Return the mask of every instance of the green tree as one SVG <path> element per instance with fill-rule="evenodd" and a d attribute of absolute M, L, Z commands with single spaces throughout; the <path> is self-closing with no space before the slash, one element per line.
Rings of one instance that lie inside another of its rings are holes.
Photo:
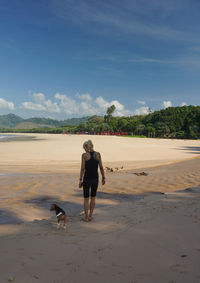
<path fill-rule="evenodd" d="M 114 112 L 116 108 L 115 105 L 111 105 L 111 106 L 107 108 L 107 111 L 105 116 L 104 117 L 104 121 L 108 123 L 109 123 L 110 119 L 111 121 L 112 115 Z"/>
<path fill-rule="evenodd" d="M 94 115 L 88 118 L 88 122 L 95 123 L 95 124 L 99 124 L 103 122 L 104 120 L 104 118 L 100 116 Z"/>

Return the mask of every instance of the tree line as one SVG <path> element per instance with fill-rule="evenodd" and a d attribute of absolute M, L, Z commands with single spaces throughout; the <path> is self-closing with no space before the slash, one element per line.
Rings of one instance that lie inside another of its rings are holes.
<path fill-rule="evenodd" d="M 117 117 L 113 116 L 116 107 L 113 105 L 108 108 L 104 117 L 95 115 L 89 117 L 87 121 L 78 125 L 71 125 L 49 128 L 21 129 L 23 130 L 15 129 L 0 129 L 1 132 L 19 132 L 23 133 L 27 132 L 32 133 L 77 133 L 100 134 L 103 132 L 110 134 L 118 132 L 125 132 L 132 136 L 145 136 L 151 138 L 167 138 L 190 139 L 196 139 L 200 138 L 200 106 L 194 106 L 172 107 L 153 112 L 147 115 L 138 115 L 125 117 Z"/>

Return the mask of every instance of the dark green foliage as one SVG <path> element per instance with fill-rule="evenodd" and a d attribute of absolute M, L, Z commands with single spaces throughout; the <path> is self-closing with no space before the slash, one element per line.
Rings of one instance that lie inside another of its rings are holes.
<path fill-rule="evenodd" d="M 104 118 L 100 116 L 94 115 L 88 118 L 88 122 L 98 124 L 102 123 L 104 120 Z"/>
<path fill-rule="evenodd" d="M 46 119 L 49 125 L 45 127 L 45 118 L 33 118 L 36 120 L 29 119 L 25 120 L 17 116 L 17 123 L 15 123 L 14 115 L 10 116 L 11 120 L 10 125 L 15 125 L 29 120 L 29 122 L 39 122 L 40 127 L 42 124 L 44 128 L 39 128 L 37 126 L 33 129 L 22 129 L 20 130 L 15 128 L 3 129 L 5 126 L 0 129 L 1 132 L 8 132 L 52 133 L 78 133 L 100 134 L 103 132 L 111 133 L 122 132 L 127 132 L 129 136 L 144 136 L 152 138 L 169 138 L 192 139 L 200 139 L 200 106 L 185 106 L 181 107 L 171 107 L 164 110 L 156 111 L 147 115 L 123 117 L 113 117 L 114 108 L 107 110 L 107 114 L 104 118 L 96 115 L 79 119 L 71 119 L 63 121 L 56 121 L 60 126 L 55 126 L 52 119 Z M 1 120 L 2 116 L 4 119 L 4 125 L 5 123 L 5 116 L 9 115 L 0 116 L 0 125 L 2 125 Z M 79 122 L 79 124 L 73 125 L 68 122 L 73 122 Z M 52 124 L 51 128 L 47 128 Z"/>
<path fill-rule="evenodd" d="M 155 131 L 155 137 L 181 138 L 185 138 L 194 139 L 200 138 L 200 106 L 184 106 L 182 107 L 170 107 L 164 110 L 156 111 L 148 115 L 143 118 L 143 123 L 147 126 L 150 122 L 152 127 L 154 127 Z"/>
<path fill-rule="evenodd" d="M 104 117 L 104 121 L 107 123 L 109 123 L 112 117 L 112 115 L 114 112 L 116 108 L 115 105 L 111 105 L 111 106 L 107 108 L 107 112 L 105 116 Z"/>
<path fill-rule="evenodd" d="M 75 118 L 67 119 L 63 121 L 59 121 L 60 125 L 59 123 L 60 126 L 76 125 L 80 125 L 78 124 L 87 122 L 89 117 L 84 117 L 80 118 Z"/>
<path fill-rule="evenodd" d="M 102 118 L 103 117 L 93 116 L 88 119 L 88 123 L 77 127 L 77 130 L 81 132 L 87 132 L 92 134 L 96 134 L 107 131 L 108 132 L 128 132 L 129 135 L 140 136 L 164 138 L 174 138 L 195 139 L 200 138 L 200 106 L 185 106 L 181 107 L 172 107 L 151 113 L 147 115 L 124 117 L 113 117 L 110 111 L 115 109 L 108 109 L 106 117 L 104 115 L 104 122 Z M 108 114 L 110 115 L 108 119 Z"/>

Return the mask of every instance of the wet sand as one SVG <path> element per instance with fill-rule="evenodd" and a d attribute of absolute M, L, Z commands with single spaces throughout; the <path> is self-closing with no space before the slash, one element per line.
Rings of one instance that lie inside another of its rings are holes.
<path fill-rule="evenodd" d="M 199 243 L 200 233 L 200 176 L 199 141 L 183 141 L 135 139 L 112 137 L 90 137 L 94 142 L 96 150 L 101 152 L 105 165 L 114 168 L 123 166 L 122 170 L 106 173 L 106 186 L 99 186 L 96 209 L 93 222 L 87 223 L 83 222 L 80 214 L 82 210 L 82 192 L 77 186 L 79 176 L 80 156 L 82 152 L 81 144 L 89 136 L 43 135 L 36 135 L 37 141 L 4 143 L 0 150 L 2 156 L 0 164 L 1 173 L 0 178 L 1 183 L 0 196 L 0 243 L 2 254 L 0 261 L 1 267 L 1 282 L 6 282 L 13 277 L 15 282 L 57 282 L 117 282 L 147 283 L 178 282 L 200 282 L 200 247 Z M 49 209 L 51 202 L 55 202 L 65 209 L 68 215 L 68 225 L 67 230 L 57 230 L 55 215 L 50 213 Z M 135 175 L 144 171 L 146 175 Z"/>

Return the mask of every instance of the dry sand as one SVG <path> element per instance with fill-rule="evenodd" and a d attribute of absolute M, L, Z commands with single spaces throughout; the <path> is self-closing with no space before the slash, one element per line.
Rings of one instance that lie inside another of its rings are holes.
<path fill-rule="evenodd" d="M 199 141 L 177 140 L 171 140 L 132 138 L 112 136 L 57 135 L 48 134 L 25 134 L 22 136 L 35 138 L 28 141 L 24 141 L 0 142 L 0 154 L 1 158 L 0 167 L 0 172 L 22 172 L 47 172 L 51 171 L 62 172 L 67 172 L 72 171 L 76 172 L 80 165 L 80 157 L 83 151 L 82 146 L 83 142 L 88 139 L 92 139 L 96 150 L 101 152 L 105 167 L 106 166 L 119 166 L 123 165 L 126 169 L 148 167 L 165 164 L 195 157 L 199 154 Z"/>
<path fill-rule="evenodd" d="M 0 178 L 1 182 L 0 193 L 0 240 L 1 254 L 0 265 L 1 269 L 0 282 L 9 282 L 13 277 L 14 282 L 24 283 L 29 282 L 55 283 L 66 282 L 106 282 L 151 283 L 200 282 L 200 176 L 199 141 L 139 139 L 117 137 L 52 135 L 34 135 L 37 140 L 4 142 L 0 143 Z M 123 170 L 112 173 L 106 173 L 107 181 L 106 185 L 99 187 L 98 198 L 93 222 L 87 223 L 83 222 L 80 213 L 82 209 L 82 192 L 77 186 L 82 148 L 82 142 L 91 137 L 97 150 L 101 152 L 105 166 L 114 168 L 124 166 Z M 51 215 L 49 211 L 50 204 L 55 201 L 66 210 L 68 217 L 68 226 L 66 231 L 56 229 L 56 223 L 55 214 Z M 146 176 L 138 176 L 133 173 L 142 172 L 149 174 Z"/>

